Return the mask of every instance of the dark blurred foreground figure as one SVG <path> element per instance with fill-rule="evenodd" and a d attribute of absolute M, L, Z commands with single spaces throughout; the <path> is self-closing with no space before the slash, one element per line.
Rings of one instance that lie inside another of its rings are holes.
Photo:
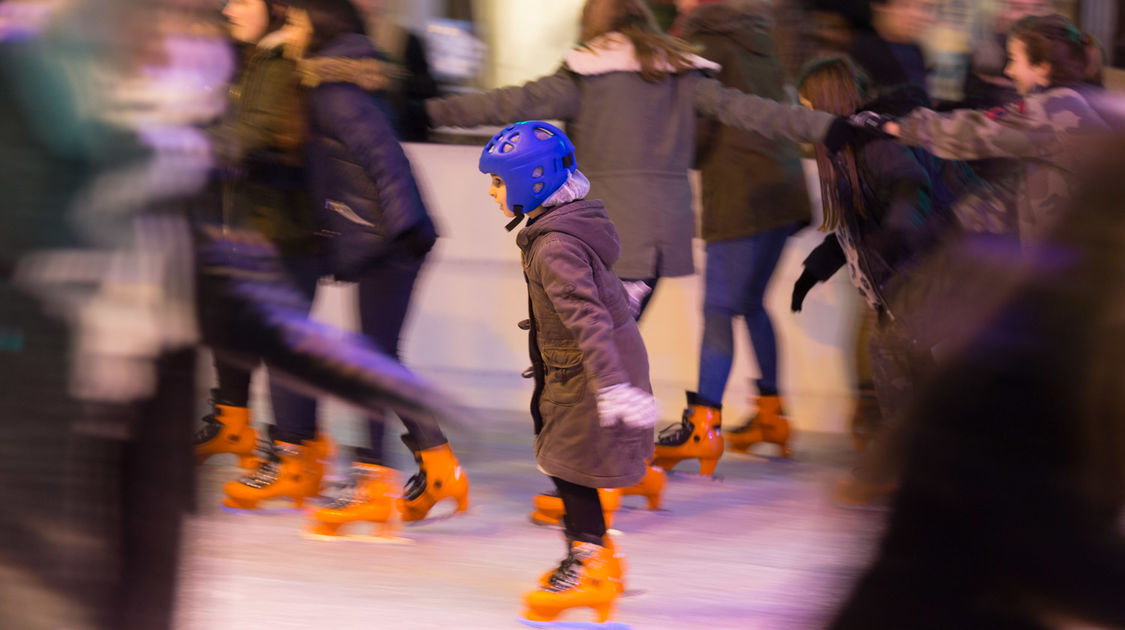
<path fill-rule="evenodd" d="M 1026 249 L 999 246 L 995 236 L 977 236 L 960 245 L 943 260 L 966 280 L 957 299 L 946 306 L 963 330 L 949 346 L 929 389 L 920 398 L 904 437 L 905 469 L 879 554 L 830 628 L 834 629 L 1041 629 L 1086 623 L 1100 627 L 1125 628 L 1125 544 L 1119 521 L 1125 487 L 1125 376 L 1120 368 L 1125 346 L 1125 219 L 1120 204 L 1125 195 L 1125 137 L 1117 136 L 1105 149 L 1103 163 L 1076 198 L 1069 215 L 1041 243 Z"/>
<path fill-rule="evenodd" d="M 193 262 L 188 215 L 212 164 L 207 140 L 192 124 L 218 115 L 223 96 L 200 86 L 221 85 L 227 56 L 214 28 L 189 9 L 113 0 L 57 5 L 67 12 L 24 23 L 5 11 L 13 5 L 0 2 L 0 284 L 0 530 L 0 628 L 16 630 L 161 630 L 171 627 L 182 522 L 192 491 L 191 435 L 197 334 L 192 279 Z M 308 321 L 300 291 L 285 283 L 277 250 L 247 235 L 201 229 L 202 292 L 229 320 L 228 337 L 203 339 L 235 361 L 261 356 L 281 376 L 314 395 L 332 391 L 365 410 L 385 405 L 446 417 L 427 386 L 363 338 Z M 198 55 L 170 60 L 159 51 L 196 43 Z"/>

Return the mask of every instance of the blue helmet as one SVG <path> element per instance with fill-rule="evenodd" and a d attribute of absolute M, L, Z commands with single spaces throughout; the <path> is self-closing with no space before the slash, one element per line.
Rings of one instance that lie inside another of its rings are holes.
<path fill-rule="evenodd" d="M 576 170 L 573 145 L 565 133 L 553 125 L 540 121 L 524 121 L 508 126 L 491 139 L 483 150 L 479 163 L 479 170 L 486 174 L 494 174 L 502 178 L 506 188 L 508 206 L 519 220 L 523 213 L 536 208 L 567 181 L 569 174 Z"/>

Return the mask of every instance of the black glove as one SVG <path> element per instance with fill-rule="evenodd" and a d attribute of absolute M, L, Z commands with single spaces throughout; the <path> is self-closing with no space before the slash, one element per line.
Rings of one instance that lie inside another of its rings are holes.
<path fill-rule="evenodd" d="M 804 300 L 807 294 L 818 282 L 814 275 L 807 269 L 805 269 L 794 285 L 791 301 L 791 310 L 795 313 L 801 311 Z"/>
<path fill-rule="evenodd" d="M 852 126 L 869 134 L 878 137 L 890 137 L 884 132 L 883 127 L 887 122 L 892 122 L 895 118 L 871 111 L 861 111 L 849 117 L 848 120 Z"/>
<path fill-rule="evenodd" d="M 849 117 L 839 116 L 834 119 L 827 132 L 823 143 L 831 153 L 837 153 L 845 147 L 866 140 L 891 137 L 882 130 L 882 126 L 893 119 L 873 112 L 863 111 Z"/>

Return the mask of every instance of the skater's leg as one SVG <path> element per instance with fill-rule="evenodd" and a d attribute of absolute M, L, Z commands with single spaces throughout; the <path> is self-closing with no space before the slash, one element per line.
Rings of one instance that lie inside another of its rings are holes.
<path fill-rule="evenodd" d="M 317 430 L 316 414 L 317 402 L 315 398 L 297 393 L 271 379 L 270 390 L 276 428 L 275 439 L 296 444 L 316 438 Z M 310 312 L 320 274 L 320 268 L 316 260 L 308 257 L 293 257 L 282 260 L 291 280 L 300 291 Z"/>
<path fill-rule="evenodd" d="M 365 274 L 358 284 L 361 331 L 373 339 L 385 353 L 399 360 L 401 332 L 407 316 L 414 287 L 422 265 L 422 261 L 393 260 Z M 399 413 L 412 442 L 412 450 L 417 451 L 442 445 L 448 442 L 440 428 L 432 419 Z M 370 444 L 365 454 L 382 459 L 382 445 L 386 416 L 371 418 L 369 425 Z"/>
<path fill-rule="evenodd" d="M 765 292 L 788 238 L 794 231 L 794 226 L 790 225 L 758 234 L 748 239 L 748 256 L 745 281 L 739 294 L 741 301 L 738 309 L 745 319 L 751 343 L 761 375 L 758 386 L 760 396 L 777 396 L 778 375 L 776 339 L 770 316 L 764 305 Z"/>
<path fill-rule="evenodd" d="M 217 380 L 217 386 L 213 391 L 214 404 L 238 407 L 248 407 L 251 373 L 243 367 L 230 364 L 216 356 L 215 365 Z"/>
<path fill-rule="evenodd" d="M 572 541 L 603 545 L 606 529 L 603 510 L 597 489 L 575 484 L 556 477 L 551 477 L 563 502 L 565 510 L 565 530 L 567 538 Z"/>
<path fill-rule="evenodd" d="M 703 306 L 703 331 L 701 343 L 697 394 L 703 398 L 720 406 L 732 366 L 734 351 L 732 320 L 736 313 L 734 308 L 738 290 L 744 282 L 746 272 L 738 254 L 740 249 L 745 249 L 745 239 L 715 242 L 706 244 L 705 288 Z"/>
<path fill-rule="evenodd" d="M 447 498 L 456 500 L 458 513 L 467 510 L 469 482 L 448 444 L 447 439 L 435 420 L 429 416 L 399 413 L 408 433 L 402 438 L 414 455 L 420 471 L 407 480 L 400 507 L 404 521 L 416 521 L 425 518 L 435 503 Z M 382 351 L 398 360 L 402 328 L 408 313 L 413 290 L 423 261 L 397 259 L 388 261 L 359 280 L 359 312 L 362 332 L 373 339 Z M 361 460 L 379 464 L 384 460 L 383 445 L 387 413 L 369 418 L 369 444 L 357 452 Z"/>

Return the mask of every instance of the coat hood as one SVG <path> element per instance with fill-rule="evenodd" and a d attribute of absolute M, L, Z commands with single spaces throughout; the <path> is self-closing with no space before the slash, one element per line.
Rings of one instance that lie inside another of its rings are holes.
<path fill-rule="evenodd" d="M 517 243 L 523 251 L 527 251 L 535 239 L 550 232 L 561 232 L 572 236 L 586 243 L 595 253 L 607 268 L 612 268 L 622 251 L 616 228 L 606 213 L 604 205 L 600 200 L 582 200 L 563 205 L 550 210 L 536 219 L 531 225 L 524 228 L 517 234 Z"/>
<path fill-rule="evenodd" d="M 298 72 L 303 86 L 314 87 L 323 83 L 353 83 L 367 91 L 375 91 L 387 88 L 390 83 L 400 77 L 401 71 L 397 66 L 382 59 L 370 40 L 363 34 L 347 34 L 337 38 L 316 53 L 300 61 L 298 65 Z"/>
<path fill-rule="evenodd" d="M 688 17 L 684 25 L 682 35 L 684 39 L 691 40 L 710 35 L 716 35 L 728 38 L 751 53 L 758 55 L 774 54 L 774 45 L 770 32 L 773 25 L 768 6 L 759 0 L 732 0 L 728 2 L 703 5 L 694 10 Z"/>
<path fill-rule="evenodd" d="M 577 48 L 567 51 L 564 60 L 565 66 L 576 74 L 590 76 L 622 71 L 629 72 L 641 72 L 641 67 L 632 42 L 621 33 L 613 32 L 598 37 Z M 701 70 L 718 71 L 722 66 L 696 55 L 688 55 L 692 68 Z M 660 68 L 668 72 L 676 72 L 675 68 L 665 61 Z"/>

